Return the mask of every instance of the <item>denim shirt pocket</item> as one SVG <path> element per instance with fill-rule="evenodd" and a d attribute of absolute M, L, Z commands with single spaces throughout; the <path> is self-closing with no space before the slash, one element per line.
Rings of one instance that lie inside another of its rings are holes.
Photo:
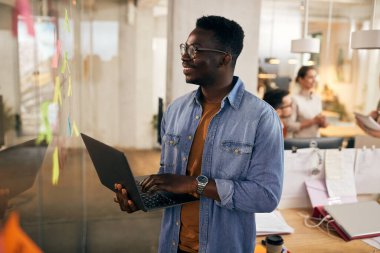
<path fill-rule="evenodd" d="M 162 141 L 163 145 L 163 152 L 165 152 L 163 163 L 164 171 L 173 173 L 172 169 L 168 169 L 175 166 L 178 160 L 178 158 L 180 154 L 180 137 L 179 135 L 169 134 L 165 134 L 163 137 Z"/>
<path fill-rule="evenodd" d="M 216 168 L 216 174 L 218 178 L 223 179 L 238 179 L 243 171 L 245 171 L 249 163 L 253 147 L 253 145 L 248 143 L 236 142 L 237 141 L 224 140 L 220 145 L 221 154 L 218 160 L 218 165 Z"/>

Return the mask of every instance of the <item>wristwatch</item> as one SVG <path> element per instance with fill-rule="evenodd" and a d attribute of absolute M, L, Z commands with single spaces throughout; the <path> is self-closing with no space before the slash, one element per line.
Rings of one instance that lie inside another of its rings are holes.
<path fill-rule="evenodd" d="M 208 178 L 207 177 L 203 175 L 199 175 L 196 179 L 197 183 L 197 192 L 199 195 L 203 194 L 205 188 L 208 182 Z"/>

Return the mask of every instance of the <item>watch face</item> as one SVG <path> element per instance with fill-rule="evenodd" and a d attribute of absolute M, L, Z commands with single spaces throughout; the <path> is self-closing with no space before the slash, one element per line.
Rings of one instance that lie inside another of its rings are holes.
<path fill-rule="evenodd" d="M 201 176 L 197 176 L 199 177 L 197 178 L 200 183 L 207 183 L 208 182 L 208 178 L 206 176 L 200 175 Z"/>

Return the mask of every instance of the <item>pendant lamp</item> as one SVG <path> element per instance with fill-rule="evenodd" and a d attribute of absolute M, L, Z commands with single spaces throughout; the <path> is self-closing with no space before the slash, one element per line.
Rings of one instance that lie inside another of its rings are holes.
<path fill-rule="evenodd" d="M 291 52 L 294 53 L 319 53 L 320 47 L 320 41 L 319 39 L 311 38 L 307 38 L 308 30 L 308 12 L 309 4 L 308 0 L 305 0 L 304 22 L 304 25 L 303 38 L 291 41 Z"/>
<path fill-rule="evenodd" d="M 371 22 L 371 30 L 363 30 L 352 32 L 351 37 L 351 48 L 354 49 L 380 49 L 380 30 L 375 30 L 374 28 L 375 16 L 376 0 L 373 0 L 373 4 Z"/>

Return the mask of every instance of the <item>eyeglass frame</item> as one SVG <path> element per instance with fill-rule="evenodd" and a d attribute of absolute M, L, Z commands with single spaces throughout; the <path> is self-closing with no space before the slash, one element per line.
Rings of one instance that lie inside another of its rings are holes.
<path fill-rule="evenodd" d="M 185 56 L 183 55 L 188 54 L 191 59 L 195 59 L 195 58 L 197 51 L 205 51 L 216 52 L 226 54 L 231 54 L 228 52 L 224 51 L 215 49 L 199 47 L 191 44 L 192 45 L 187 45 L 186 43 L 182 43 L 178 46 L 180 46 L 180 52 L 181 56 Z M 188 49 L 193 46 L 194 50 L 193 56 L 190 55 L 188 51 Z M 184 48 L 184 53 L 182 53 L 182 48 Z"/>
<path fill-rule="evenodd" d="M 290 104 L 286 105 L 284 105 L 277 108 L 279 109 L 285 109 L 289 107 L 292 107 L 293 105 L 292 101 Z"/>

